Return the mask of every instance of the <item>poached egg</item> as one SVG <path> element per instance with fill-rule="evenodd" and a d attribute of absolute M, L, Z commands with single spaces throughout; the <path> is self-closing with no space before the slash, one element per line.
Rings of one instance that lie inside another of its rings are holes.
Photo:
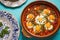
<path fill-rule="evenodd" d="M 53 24 L 52 26 L 50 22 L 47 22 L 44 26 L 46 30 L 52 30 L 53 28 Z"/>
<path fill-rule="evenodd" d="M 35 22 L 38 24 L 45 24 L 46 20 L 46 18 L 42 15 L 39 16 L 39 15 L 35 18 Z"/>

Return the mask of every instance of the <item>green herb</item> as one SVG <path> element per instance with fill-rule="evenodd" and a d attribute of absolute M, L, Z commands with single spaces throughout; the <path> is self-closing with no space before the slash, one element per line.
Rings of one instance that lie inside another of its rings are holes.
<path fill-rule="evenodd" d="M 6 31 L 9 27 L 7 26 L 5 27 Z"/>
<path fill-rule="evenodd" d="M 2 33 L 0 33 L 0 38 L 3 38 L 4 34 Z"/>
<path fill-rule="evenodd" d="M 3 38 L 5 34 L 9 34 L 8 29 L 10 27 L 4 27 L 6 28 L 2 30 L 0 34 L 0 37 Z"/>
<path fill-rule="evenodd" d="M 3 26 L 2 22 L 0 22 L 0 27 Z"/>

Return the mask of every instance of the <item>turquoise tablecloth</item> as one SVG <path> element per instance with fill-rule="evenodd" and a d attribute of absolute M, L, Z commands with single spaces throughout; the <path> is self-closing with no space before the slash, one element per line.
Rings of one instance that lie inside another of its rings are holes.
<path fill-rule="evenodd" d="M 6 7 L 0 3 L 0 10 L 4 10 L 9 12 L 13 15 L 15 16 L 18 21 L 19 25 L 20 23 L 20 17 L 23 10 L 28 4 L 36 0 L 27 0 L 26 3 L 25 3 L 19 7 L 17 8 L 10 8 Z M 21 29 L 21 25 L 20 27 L 20 33 L 19 40 L 41 40 L 38 38 L 26 38 L 26 37 L 22 35 Z M 55 35 L 53 37 L 46 39 L 45 40 L 60 40 L 60 28 Z M 57 6 L 57 7 L 60 11 L 60 0 L 45 0 L 50 2 Z M 43 40 L 45 39 L 42 39 L 42 40 Z"/>

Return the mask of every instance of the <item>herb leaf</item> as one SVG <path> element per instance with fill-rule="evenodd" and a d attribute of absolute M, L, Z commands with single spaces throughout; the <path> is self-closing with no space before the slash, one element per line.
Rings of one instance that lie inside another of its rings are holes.
<path fill-rule="evenodd" d="M 3 26 L 2 22 L 0 22 L 0 27 Z"/>

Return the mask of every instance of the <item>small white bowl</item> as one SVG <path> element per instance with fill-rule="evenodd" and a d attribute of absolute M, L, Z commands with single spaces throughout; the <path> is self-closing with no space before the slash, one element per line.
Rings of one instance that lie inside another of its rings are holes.
<path fill-rule="evenodd" d="M 5 6 L 10 7 L 16 7 L 20 6 L 27 1 L 25 0 L 19 0 L 15 2 L 6 1 L 4 0 L 0 0 L 2 4 L 3 3 Z"/>

